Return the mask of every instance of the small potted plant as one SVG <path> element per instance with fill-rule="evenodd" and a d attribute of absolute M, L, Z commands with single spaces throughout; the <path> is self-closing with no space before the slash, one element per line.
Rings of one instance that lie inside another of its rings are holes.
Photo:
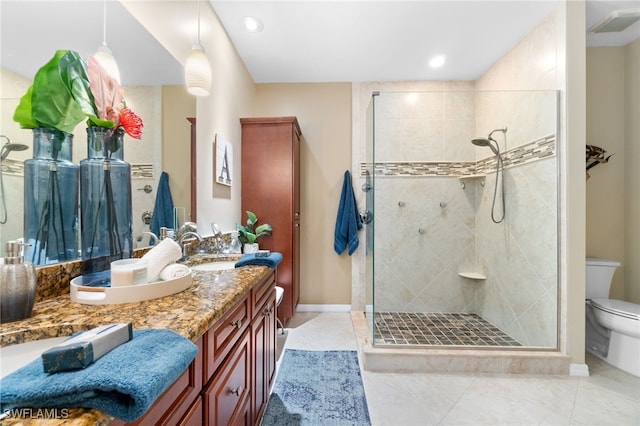
<path fill-rule="evenodd" d="M 246 211 L 247 217 L 246 225 L 236 225 L 236 229 L 240 232 L 238 236 L 239 240 L 244 246 L 244 253 L 255 253 L 258 249 L 257 239 L 262 236 L 271 235 L 272 229 L 271 225 L 267 224 L 263 224 L 256 226 L 258 219 L 254 213 L 250 211 Z"/>

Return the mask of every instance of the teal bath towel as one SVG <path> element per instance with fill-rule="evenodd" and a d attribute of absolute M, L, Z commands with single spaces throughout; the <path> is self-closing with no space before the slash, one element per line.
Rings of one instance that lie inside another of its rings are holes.
<path fill-rule="evenodd" d="M 271 252 L 268 256 L 256 257 L 255 254 L 244 254 L 242 258 L 235 263 L 236 268 L 249 265 L 266 266 L 274 270 L 282 260 L 282 254 L 278 252 Z"/>
<path fill-rule="evenodd" d="M 339 256 L 348 246 L 348 254 L 352 255 L 359 246 L 359 242 L 358 231 L 363 227 L 362 222 L 357 208 L 355 196 L 353 191 L 350 172 L 347 170 L 344 174 L 344 178 L 341 195 L 338 208 L 334 234 L 334 250 Z"/>
<path fill-rule="evenodd" d="M 0 404 L 2 411 L 23 407 L 40 408 L 93 408 L 125 421 L 132 421 L 142 416 L 154 402 L 185 370 L 197 354 L 197 346 L 184 337 L 170 330 L 162 329 L 134 330 L 132 340 L 117 347 L 84 369 L 50 374 L 44 373 L 41 359 L 36 360 L 0 380 Z"/>
<path fill-rule="evenodd" d="M 150 231 L 159 236 L 161 226 L 162 227 L 166 227 L 170 229 L 174 229 L 174 206 L 169 186 L 169 177 L 166 172 L 162 172 L 159 181 L 156 196 L 155 203 L 150 226 Z"/>

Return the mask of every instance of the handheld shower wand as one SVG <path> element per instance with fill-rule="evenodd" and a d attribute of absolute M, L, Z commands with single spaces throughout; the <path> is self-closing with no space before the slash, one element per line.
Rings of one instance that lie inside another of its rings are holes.
<path fill-rule="evenodd" d="M 500 223 L 504 220 L 506 212 L 505 205 L 503 171 L 503 161 L 500 153 L 499 144 L 492 136 L 495 132 L 502 132 L 506 138 L 507 127 L 496 129 L 490 132 L 487 138 L 478 138 L 472 139 L 471 143 L 477 146 L 484 146 L 489 147 L 496 156 L 496 176 L 491 211 L 491 218 L 494 223 Z M 495 203 L 497 195 L 498 180 L 500 180 L 501 186 L 502 210 L 502 216 L 498 219 L 496 218 L 495 211 Z"/>
<path fill-rule="evenodd" d="M 8 136 L 0 135 L 0 138 L 6 139 L 6 143 L 2 147 L 0 150 L 0 201 L 1 205 L 0 216 L 0 224 L 6 224 L 8 218 L 7 215 L 7 211 L 5 193 L 1 163 L 7 158 L 11 151 L 20 151 L 28 149 L 28 145 L 12 143 Z"/>
<path fill-rule="evenodd" d="M 8 137 L 4 135 L 0 135 L 0 138 L 5 138 L 6 142 L 0 150 L 0 161 L 5 160 L 11 151 L 22 151 L 28 149 L 27 145 L 16 143 L 12 143 Z"/>

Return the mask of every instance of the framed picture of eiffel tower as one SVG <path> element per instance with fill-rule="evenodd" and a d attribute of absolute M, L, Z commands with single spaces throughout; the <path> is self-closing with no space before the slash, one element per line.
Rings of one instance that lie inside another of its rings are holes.
<path fill-rule="evenodd" d="M 216 134 L 213 148 L 214 156 L 214 182 L 220 184 L 227 186 L 231 186 L 233 177 L 233 151 L 231 143 Z"/>

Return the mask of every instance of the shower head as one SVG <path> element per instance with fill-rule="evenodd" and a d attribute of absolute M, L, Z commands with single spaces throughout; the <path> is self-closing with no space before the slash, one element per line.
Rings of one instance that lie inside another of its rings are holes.
<path fill-rule="evenodd" d="M 495 140 L 491 138 L 474 138 L 476 139 L 472 139 L 471 143 L 477 146 L 488 147 L 492 150 L 494 154 L 499 155 L 499 148 Z M 495 142 L 495 146 L 491 143 L 491 142 Z"/>
<path fill-rule="evenodd" d="M 0 137 L 5 138 L 7 141 L 0 150 L 0 161 L 2 161 L 7 158 L 7 157 L 11 151 L 22 151 L 28 149 L 27 145 L 16 143 L 11 143 L 10 139 L 6 136 L 0 134 Z"/>

